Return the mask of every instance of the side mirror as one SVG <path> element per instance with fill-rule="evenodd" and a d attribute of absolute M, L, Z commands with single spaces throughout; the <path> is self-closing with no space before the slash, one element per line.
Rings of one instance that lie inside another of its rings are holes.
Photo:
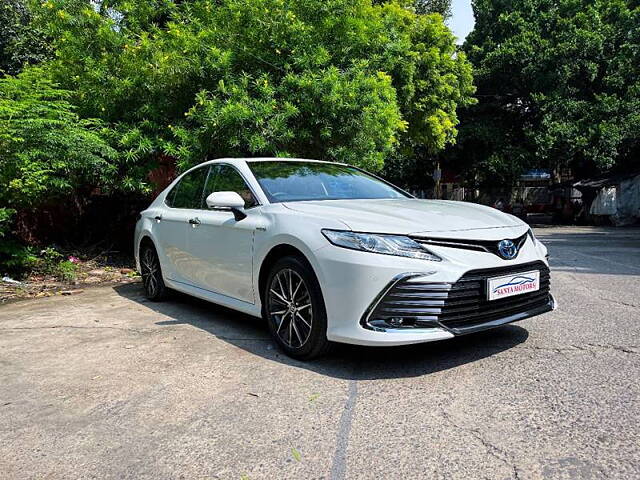
<path fill-rule="evenodd" d="M 243 211 L 245 206 L 245 202 L 241 196 L 238 193 L 231 191 L 212 192 L 206 199 L 207 206 L 211 209 L 229 209 L 233 212 L 234 216 L 237 221 L 244 219 L 246 215 Z"/>

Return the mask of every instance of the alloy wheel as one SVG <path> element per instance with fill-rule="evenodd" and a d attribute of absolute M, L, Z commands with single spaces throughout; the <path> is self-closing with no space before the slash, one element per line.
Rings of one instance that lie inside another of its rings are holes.
<path fill-rule="evenodd" d="M 148 296 L 152 297 L 157 294 L 160 282 L 160 268 L 157 256 L 152 248 L 147 248 L 144 253 L 141 259 L 141 269 L 143 284 Z"/>
<path fill-rule="evenodd" d="M 269 319 L 274 323 L 277 336 L 288 346 L 292 348 L 301 348 L 308 340 L 312 331 L 313 319 L 313 313 L 311 299 L 307 285 L 300 275 L 292 269 L 285 268 L 273 276 L 268 292 L 268 305 Z"/>

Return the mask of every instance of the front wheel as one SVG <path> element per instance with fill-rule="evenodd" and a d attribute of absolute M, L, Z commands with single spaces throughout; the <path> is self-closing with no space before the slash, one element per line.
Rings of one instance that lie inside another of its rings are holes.
<path fill-rule="evenodd" d="M 265 303 L 265 314 L 270 332 L 282 350 L 288 355 L 292 357 L 305 360 L 314 358 L 326 353 L 330 346 L 330 342 L 326 339 L 327 320 L 323 297 L 318 281 L 312 269 L 305 261 L 298 257 L 290 256 L 278 260 L 271 270 L 267 281 L 263 298 Z"/>

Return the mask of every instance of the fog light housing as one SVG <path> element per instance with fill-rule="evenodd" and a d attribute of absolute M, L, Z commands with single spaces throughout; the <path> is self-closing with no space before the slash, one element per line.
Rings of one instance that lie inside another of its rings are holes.
<path fill-rule="evenodd" d="M 402 326 L 404 322 L 404 319 L 401 317 L 393 317 L 388 320 L 388 321 L 392 326 L 397 328 Z"/>
<path fill-rule="evenodd" d="M 391 317 L 389 318 L 379 318 L 373 319 L 369 321 L 369 325 L 374 328 L 382 330 L 390 329 L 394 329 L 415 328 L 415 319 L 411 317 Z"/>

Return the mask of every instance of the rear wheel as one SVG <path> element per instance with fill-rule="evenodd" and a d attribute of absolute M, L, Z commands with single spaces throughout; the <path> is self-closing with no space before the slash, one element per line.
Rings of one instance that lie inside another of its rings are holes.
<path fill-rule="evenodd" d="M 320 287 L 314 273 L 307 263 L 299 257 L 290 256 L 279 259 L 270 271 L 263 297 L 265 304 L 265 314 L 271 334 L 283 351 L 292 357 L 300 359 L 311 359 L 326 353 L 330 346 L 330 342 L 326 338 L 327 323 L 325 306 Z"/>
<path fill-rule="evenodd" d="M 155 301 L 161 301 L 166 295 L 167 290 L 163 280 L 159 259 L 156 251 L 154 247 L 150 245 L 141 246 L 140 259 L 141 274 L 146 297 L 150 300 Z"/>

